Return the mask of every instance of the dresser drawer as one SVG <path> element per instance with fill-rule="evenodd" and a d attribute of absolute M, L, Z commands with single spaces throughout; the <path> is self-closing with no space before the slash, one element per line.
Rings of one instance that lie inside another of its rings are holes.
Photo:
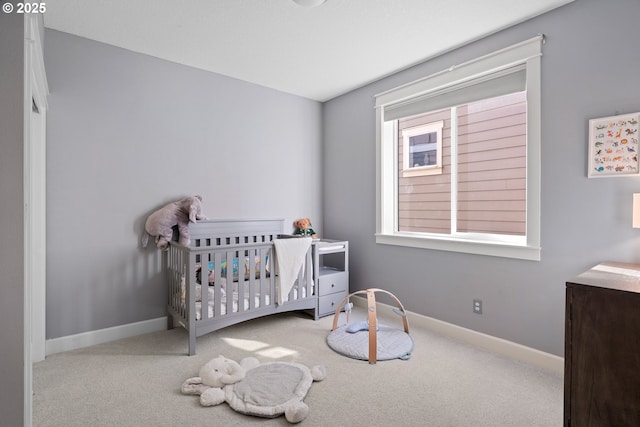
<path fill-rule="evenodd" d="M 347 295 L 347 291 L 330 294 L 325 296 L 320 296 L 318 302 L 318 315 L 323 316 L 334 313 L 340 303 Z"/>
<path fill-rule="evenodd" d="M 319 296 L 323 296 L 334 293 L 339 292 L 346 292 L 348 289 L 348 272 L 337 272 L 330 274 L 320 276 L 318 281 L 319 291 Z"/>

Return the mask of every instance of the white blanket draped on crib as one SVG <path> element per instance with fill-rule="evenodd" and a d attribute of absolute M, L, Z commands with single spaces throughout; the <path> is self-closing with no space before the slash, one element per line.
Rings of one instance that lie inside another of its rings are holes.
<path fill-rule="evenodd" d="M 280 306 L 288 299 L 288 295 L 295 282 L 304 263 L 307 252 L 312 242 L 312 237 L 301 237 L 297 238 L 274 239 L 276 270 L 277 274 L 276 281 L 276 290 L 277 302 Z"/>

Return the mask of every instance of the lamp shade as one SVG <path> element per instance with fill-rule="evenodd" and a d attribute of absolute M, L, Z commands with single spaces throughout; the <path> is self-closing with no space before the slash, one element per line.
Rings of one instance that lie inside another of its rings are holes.
<path fill-rule="evenodd" d="M 640 193 L 634 193 L 633 196 L 633 214 L 632 212 L 633 217 L 632 219 L 633 223 L 632 224 L 633 228 L 640 228 Z"/>

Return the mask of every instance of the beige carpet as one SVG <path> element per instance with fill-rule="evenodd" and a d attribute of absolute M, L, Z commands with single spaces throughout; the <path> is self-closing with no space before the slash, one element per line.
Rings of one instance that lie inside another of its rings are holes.
<path fill-rule="evenodd" d="M 236 414 L 225 404 L 214 407 L 201 407 L 197 397 L 181 395 L 180 387 L 184 379 L 196 375 L 200 367 L 211 358 L 221 354 L 237 360 L 252 355 L 264 362 L 273 360 L 294 361 L 307 365 L 324 364 L 328 372 L 324 381 L 313 384 L 305 400 L 310 408 L 309 416 L 300 424 L 313 426 L 562 426 L 563 384 L 561 376 L 416 328 L 409 330 L 416 345 L 411 359 L 384 361 L 375 365 L 341 356 L 330 349 L 325 341 L 333 320 L 332 316 L 316 321 L 302 313 L 286 313 L 247 322 L 198 338 L 197 356 L 187 356 L 187 333 L 182 329 L 164 331 L 49 356 L 33 366 L 33 423 L 34 427 L 57 426 L 280 426 L 289 425 L 284 418 L 265 419 Z M 381 318 L 379 323 L 401 327 L 399 319 Z M 358 310 L 353 318 L 365 317 Z"/>

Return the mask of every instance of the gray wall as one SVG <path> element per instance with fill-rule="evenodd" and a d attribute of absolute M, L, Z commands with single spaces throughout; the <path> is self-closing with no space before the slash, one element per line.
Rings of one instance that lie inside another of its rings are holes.
<path fill-rule="evenodd" d="M 159 251 L 153 247 L 143 250 L 138 245 L 146 216 L 165 203 L 193 194 L 202 194 L 205 212 L 210 218 L 285 218 L 285 233 L 293 232 L 292 222 L 298 217 L 311 216 L 317 231 L 322 232 L 321 171 L 322 105 L 313 101 L 48 29 L 45 35 L 45 62 L 50 90 L 48 122 L 47 187 L 47 339 L 166 316 L 166 289 L 160 271 Z"/>
<path fill-rule="evenodd" d="M 0 353 L 0 377 L 3 381 L 0 390 L 0 417 L 4 426 L 22 426 L 24 421 L 24 377 L 25 372 L 24 359 L 24 227 L 23 212 L 24 206 L 23 167 L 23 126 L 24 56 L 23 52 L 24 40 L 24 24 L 23 15 L 0 13 L 0 201 L 0 233 L 4 242 L 0 249 L 0 325 L 0 342 L 2 346 Z"/>
<path fill-rule="evenodd" d="M 561 8 L 327 102 L 324 106 L 325 120 L 324 228 L 333 236 L 350 240 L 351 290 L 380 287 L 392 292 L 412 311 L 558 355 L 563 355 L 565 281 L 603 260 L 640 262 L 640 231 L 631 228 L 632 192 L 640 192 L 640 177 L 590 179 L 586 178 L 588 119 L 640 111 L 640 87 L 638 80 L 640 57 L 638 53 L 640 5 L 637 0 L 617 0 L 613 2 L 579 0 Z M 546 34 L 542 63 L 542 261 L 535 262 L 380 245 L 375 244 L 375 122 L 373 99 L 375 94 L 532 37 L 539 33 Z M 473 298 L 482 298 L 484 315 L 472 314 Z"/>

